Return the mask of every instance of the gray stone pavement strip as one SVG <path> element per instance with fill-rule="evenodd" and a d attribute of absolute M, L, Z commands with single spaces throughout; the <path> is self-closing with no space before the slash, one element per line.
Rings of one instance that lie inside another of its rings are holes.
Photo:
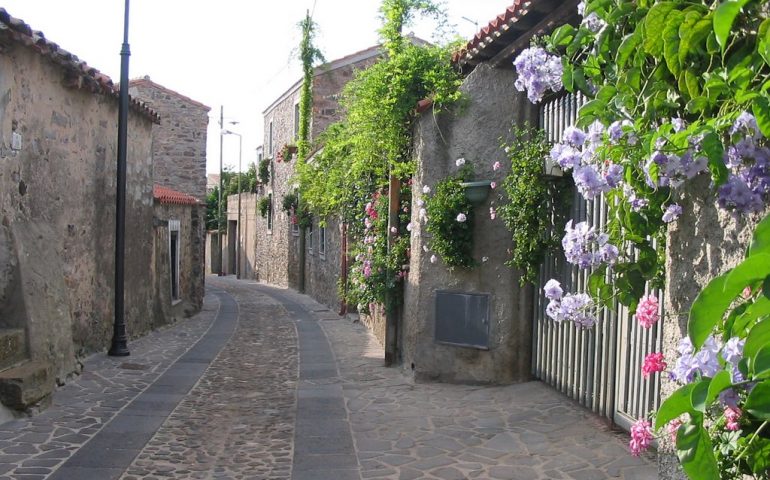
<path fill-rule="evenodd" d="M 231 337 L 238 323 L 238 304 L 228 293 L 218 291 L 219 305 L 215 321 L 204 335 L 161 374 L 159 378 L 125 407 L 90 440 L 60 466 L 49 478 L 53 480 L 70 480 L 76 478 L 91 478 L 103 480 L 118 479 L 160 427 L 182 398 L 196 383 Z M 163 393 L 164 387 L 175 387 L 178 393 Z"/>
<path fill-rule="evenodd" d="M 150 385 L 210 328 L 219 307 L 218 299 L 212 294 L 207 294 L 202 312 L 191 318 L 156 331 L 152 334 L 130 342 L 131 357 L 110 357 L 103 353 L 93 355 L 84 360 L 82 374 L 54 392 L 52 406 L 36 417 L 19 419 L 0 425 L 0 479 L 45 478 L 87 442 L 126 405 Z M 71 478 L 79 480 L 87 477 L 78 475 Z"/>

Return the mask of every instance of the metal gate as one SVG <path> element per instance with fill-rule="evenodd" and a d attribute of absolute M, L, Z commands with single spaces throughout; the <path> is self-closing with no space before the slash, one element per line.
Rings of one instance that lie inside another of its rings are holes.
<path fill-rule="evenodd" d="M 611 309 L 603 308 L 597 316 L 598 323 L 590 329 L 583 329 L 571 322 L 556 323 L 545 314 L 547 303 L 542 288 L 549 279 L 555 278 L 561 282 L 565 292 L 586 292 L 590 270 L 581 270 L 567 263 L 562 252 L 548 253 L 540 271 L 538 288 L 535 293 L 533 336 L 533 375 L 594 411 L 626 429 L 637 419 L 645 416 L 659 406 L 659 374 L 644 378 L 641 369 L 646 354 L 661 350 L 661 322 L 648 329 L 641 328 L 625 308 L 617 303 Z M 569 94 L 544 103 L 540 112 L 540 127 L 544 129 L 552 142 L 560 141 L 563 130 L 575 122 L 578 109 L 587 100 L 580 94 Z M 598 230 L 603 230 L 607 220 L 608 208 L 603 197 L 586 202 L 575 189 L 570 211 L 563 213 L 576 222 L 587 221 Z M 551 205 L 552 224 L 558 224 L 557 219 L 560 205 Z M 558 167 L 546 164 L 549 175 L 557 173 Z M 555 232 L 558 239 L 564 232 Z M 654 292 L 659 299 L 660 292 Z"/>

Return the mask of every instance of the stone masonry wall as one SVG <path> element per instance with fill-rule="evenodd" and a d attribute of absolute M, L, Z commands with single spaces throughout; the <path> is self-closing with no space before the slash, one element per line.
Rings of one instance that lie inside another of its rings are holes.
<path fill-rule="evenodd" d="M 738 218 L 718 208 L 707 177 L 703 175 L 686 186 L 682 198 L 677 201 L 683 208 L 683 214 L 673 223 L 669 224 L 667 243 L 665 312 L 684 312 L 680 315 L 666 314 L 663 323 L 663 353 L 671 368 L 678 355 L 676 348 L 679 341 L 686 335 L 689 310 L 698 293 L 710 280 L 741 262 L 751 239 L 755 226 L 767 213 Z M 664 445 L 659 453 L 659 475 L 661 479 L 686 479 L 668 445 Z M 661 397 L 666 398 L 679 386 L 664 375 L 661 379 Z"/>
<path fill-rule="evenodd" d="M 0 220 L 8 227 L 19 263 L 31 357 L 51 362 L 57 376 L 62 378 L 76 369 L 76 356 L 107 349 L 112 338 L 115 224 L 117 101 L 107 96 L 63 87 L 63 71 L 30 48 L 11 44 L 0 53 Z M 148 330 L 152 322 L 152 192 L 151 121 L 132 112 L 129 116 L 126 221 L 126 287 L 125 298 L 127 330 L 132 338 Z M 24 136 L 21 152 L 10 151 L 13 126 Z"/>
<path fill-rule="evenodd" d="M 156 201 L 154 209 L 154 245 L 153 260 L 155 273 L 154 278 L 154 312 L 152 328 L 181 320 L 198 312 L 202 307 L 204 284 L 202 249 L 199 243 L 203 238 L 200 231 L 204 222 L 202 206 L 163 204 Z M 176 220 L 180 221 L 179 240 L 179 302 L 172 301 L 171 294 L 170 237 L 169 220 Z"/>
<path fill-rule="evenodd" d="M 307 249 L 305 273 L 305 289 L 306 293 L 335 312 L 339 311 L 340 299 L 338 292 L 338 282 L 341 272 L 341 263 L 342 243 L 341 226 L 338 220 L 334 218 L 328 218 L 325 230 L 325 253 L 321 254 L 321 240 L 319 219 L 314 219 L 312 240 L 308 237 L 306 244 Z"/>
<path fill-rule="evenodd" d="M 146 103 L 161 116 L 161 124 L 154 127 L 153 138 L 154 177 L 156 183 L 193 196 L 205 203 L 206 198 L 206 150 L 209 107 L 155 83 L 147 77 L 130 82 L 130 95 Z"/>
<path fill-rule="evenodd" d="M 411 261 L 405 293 L 405 304 L 401 332 L 404 368 L 413 370 L 416 379 L 478 383 L 504 383 L 529 380 L 531 355 L 531 289 L 519 287 L 519 273 L 505 265 L 511 243 L 511 235 L 500 220 L 491 221 L 488 210 L 496 194 L 493 190 L 485 204 L 475 207 L 474 246 L 473 256 L 479 264 L 476 268 L 450 270 L 440 260 L 433 265 L 429 260 L 433 252 L 422 251 L 428 237 L 419 219 L 417 202 L 423 197 L 422 187 L 427 184 L 435 191 L 436 182 L 456 172 L 455 159 L 462 157 L 475 166 L 476 179 L 495 180 L 499 183 L 509 168 L 504 153 L 499 146 L 501 137 L 508 138 L 511 123 L 535 119 L 536 111 L 522 94 L 513 89 L 515 75 L 512 69 L 496 69 L 481 64 L 465 80 L 461 89 L 468 97 L 468 105 L 458 113 L 443 113 L 436 118 L 427 111 L 418 122 L 415 143 L 418 167 L 413 189 Z M 440 344 L 434 340 L 436 290 L 490 294 L 489 350 Z M 504 167 L 498 172 L 492 172 L 492 164 L 499 160 Z"/>

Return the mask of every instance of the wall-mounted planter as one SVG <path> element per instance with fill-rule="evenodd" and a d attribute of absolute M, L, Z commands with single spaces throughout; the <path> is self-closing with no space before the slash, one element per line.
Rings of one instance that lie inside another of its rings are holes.
<path fill-rule="evenodd" d="M 474 205 L 480 205 L 487 199 L 491 186 L 491 180 L 481 180 L 483 181 L 464 182 L 460 184 L 465 190 L 466 198 Z"/>

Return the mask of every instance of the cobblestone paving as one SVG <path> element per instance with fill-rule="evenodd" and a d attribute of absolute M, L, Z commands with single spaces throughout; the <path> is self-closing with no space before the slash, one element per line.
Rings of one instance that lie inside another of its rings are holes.
<path fill-rule="evenodd" d="M 19 419 L 0 425 L 0 480 L 41 480 L 45 478 L 92 437 L 128 403 L 149 385 L 207 331 L 215 317 L 219 302 L 214 295 L 207 295 L 204 309 L 199 315 L 131 342 L 129 346 L 132 355 L 127 357 L 109 357 L 103 353 L 93 355 L 85 360 L 82 374 L 54 392 L 53 405 L 41 414 L 31 418 Z"/>
<path fill-rule="evenodd" d="M 169 417 L 154 437 L 134 461 L 122 478 L 128 480 L 167 478 L 178 479 L 290 479 L 292 463 L 297 374 L 297 338 L 294 324 L 279 303 L 269 297 L 255 292 L 253 285 L 231 279 L 210 278 L 207 283 L 226 287 L 239 303 L 239 323 L 234 335 L 197 384 Z"/>
<path fill-rule="evenodd" d="M 611 432 L 598 417 L 540 382 L 501 387 L 485 387 L 439 384 L 413 384 L 397 370 L 382 367 L 383 350 L 362 325 L 343 320 L 329 312 L 321 315 L 321 325 L 332 345 L 337 361 L 362 478 L 411 480 L 416 479 L 519 479 L 523 480 L 552 479 L 598 480 L 612 478 L 635 479 L 658 479 L 654 456 L 635 458 L 628 454 L 626 434 Z M 320 307 L 306 297 L 294 294 L 294 299 L 313 312 Z"/>

